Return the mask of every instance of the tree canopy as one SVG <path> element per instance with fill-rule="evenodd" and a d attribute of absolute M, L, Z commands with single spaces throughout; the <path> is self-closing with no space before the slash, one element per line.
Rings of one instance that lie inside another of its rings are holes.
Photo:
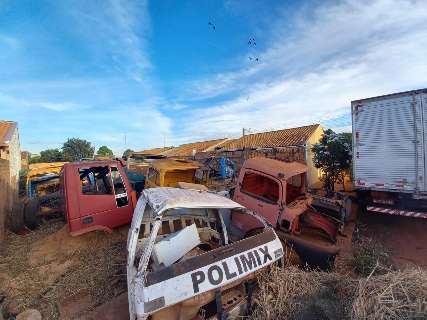
<path fill-rule="evenodd" d="M 334 185 L 336 182 L 340 183 L 344 183 L 345 174 L 348 173 L 351 167 L 352 155 L 352 139 L 350 133 L 344 133 L 336 134 L 333 130 L 329 129 L 324 132 L 324 133 L 318 144 L 313 145 L 312 150 L 314 154 L 313 160 L 315 167 L 322 170 L 322 179 L 327 193 L 330 193 L 334 191 Z"/>
<path fill-rule="evenodd" d="M 58 149 L 48 149 L 40 152 L 40 157 L 39 162 L 58 162 L 63 161 L 63 157 L 62 152 Z"/>
<path fill-rule="evenodd" d="M 122 158 L 127 159 L 130 155 L 131 154 L 134 152 L 132 149 L 126 149 L 123 154 L 122 157 Z"/>
<path fill-rule="evenodd" d="M 69 162 L 78 161 L 83 158 L 93 158 L 95 149 L 90 142 L 82 139 L 76 138 L 71 138 L 66 141 L 63 145 L 62 150 L 64 160 Z"/>
<path fill-rule="evenodd" d="M 106 146 L 101 146 L 97 151 L 97 156 L 108 157 L 113 157 L 113 151 Z"/>

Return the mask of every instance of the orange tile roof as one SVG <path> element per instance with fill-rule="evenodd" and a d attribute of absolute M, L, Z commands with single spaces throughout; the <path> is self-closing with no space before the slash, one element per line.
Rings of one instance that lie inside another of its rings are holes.
<path fill-rule="evenodd" d="M 222 146 L 223 142 L 227 141 L 227 139 L 217 139 L 215 140 L 211 140 L 191 143 L 180 145 L 181 146 L 166 151 L 162 153 L 162 155 L 169 156 L 191 156 L 193 155 L 193 151 L 194 149 L 196 153 L 201 152 L 210 151 L 214 149 L 214 148 L 218 146 Z"/>
<path fill-rule="evenodd" d="M 8 121 L 0 120 L 0 146 L 4 146 L 8 145 L 9 141 L 11 138 L 14 130 L 17 126 L 17 123 L 12 121 Z"/>
<path fill-rule="evenodd" d="M 299 127 L 260 133 L 246 135 L 240 138 L 225 142 L 221 147 L 227 150 L 241 149 L 246 148 L 257 148 L 280 147 L 301 145 L 306 143 L 309 138 L 320 125 L 317 124 Z"/>
<path fill-rule="evenodd" d="M 133 154 L 138 155 L 157 155 L 161 154 L 161 153 L 171 149 L 174 147 L 164 147 L 162 148 L 158 148 L 150 149 L 134 152 L 133 153 Z"/>

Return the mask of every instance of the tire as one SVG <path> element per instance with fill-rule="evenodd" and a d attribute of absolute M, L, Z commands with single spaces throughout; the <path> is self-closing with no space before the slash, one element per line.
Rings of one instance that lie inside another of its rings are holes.
<path fill-rule="evenodd" d="M 26 226 L 31 229 L 35 229 L 38 225 L 38 221 L 40 208 L 40 203 L 39 199 L 35 198 L 31 199 L 25 207 L 24 210 L 24 221 Z"/>

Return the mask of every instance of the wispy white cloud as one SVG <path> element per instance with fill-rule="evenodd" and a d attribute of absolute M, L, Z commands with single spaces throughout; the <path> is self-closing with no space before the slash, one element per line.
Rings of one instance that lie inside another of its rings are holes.
<path fill-rule="evenodd" d="M 91 108 L 89 106 L 66 101 L 64 102 L 51 102 L 32 100 L 25 99 L 5 94 L 0 92 L 0 108 L 18 108 L 35 109 L 39 108 L 54 111 L 78 110 Z"/>
<path fill-rule="evenodd" d="M 312 11 L 307 11 L 295 17 L 294 30 L 286 29 L 280 22 L 275 26 L 273 41 L 267 50 L 260 54 L 261 63 L 254 65 L 244 64 L 239 71 L 229 72 L 205 79 L 194 86 L 193 95 L 200 94 L 202 98 L 214 96 L 220 97 L 231 92 L 238 92 L 237 96 L 222 103 L 214 103 L 209 107 L 189 113 L 188 126 L 181 128 L 181 135 L 188 137 L 195 135 L 209 137 L 223 135 L 239 135 L 242 127 L 250 127 L 259 130 L 287 127 L 321 122 L 338 117 L 350 109 L 350 100 L 427 86 L 427 59 L 425 54 L 427 45 L 427 1 L 399 0 L 359 1 L 349 0 L 338 2 L 324 2 Z"/>
<path fill-rule="evenodd" d="M 129 76 L 135 81 L 142 83 L 147 78 L 147 71 L 152 67 L 147 52 L 147 40 L 150 29 L 150 17 L 148 11 L 148 0 L 143 0 L 139 1 L 135 0 L 108 0 L 104 2 L 89 2 L 83 1 L 77 6 L 75 2 L 70 12 L 75 19 L 76 25 L 81 35 L 87 38 L 89 43 L 95 52 L 99 50 L 100 54 L 105 54 L 105 49 L 109 50 L 109 55 L 113 65 L 119 73 L 125 74 Z M 104 68 L 111 69 L 111 64 L 106 64 Z M 96 47 L 97 46 L 102 46 L 102 51 Z"/>

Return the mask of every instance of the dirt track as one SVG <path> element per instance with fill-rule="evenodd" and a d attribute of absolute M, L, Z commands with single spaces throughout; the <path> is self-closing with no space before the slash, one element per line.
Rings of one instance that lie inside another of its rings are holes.
<path fill-rule="evenodd" d="M 361 233 L 365 236 L 370 237 L 382 244 L 389 253 L 392 261 L 398 268 L 403 269 L 410 266 L 416 266 L 427 267 L 427 219 L 414 218 L 379 214 L 373 213 L 366 213 L 359 218 L 362 224 Z"/>

